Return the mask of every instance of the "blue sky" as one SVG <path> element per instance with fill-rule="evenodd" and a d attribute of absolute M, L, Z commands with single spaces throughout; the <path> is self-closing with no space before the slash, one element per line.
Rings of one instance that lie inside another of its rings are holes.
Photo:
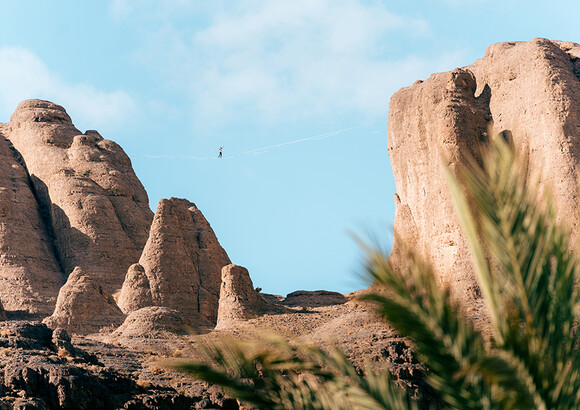
<path fill-rule="evenodd" d="M 3 23 L 0 27 L 0 121 L 5 122 L 21 99 L 45 98 L 65 106 L 79 130 L 96 129 L 107 138 L 117 141 L 129 153 L 137 174 L 147 189 L 153 211 L 161 197 L 182 196 L 196 203 L 209 220 L 233 262 L 248 267 L 255 285 L 270 293 L 284 294 L 299 289 L 323 289 L 347 292 L 366 286 L 356 276 L 361 255 L 349 232 L 363 234 L 367 229 L 388 240 L 394 213 L 393 196 L 395 189 L 386 151 L 386 123 L 389 97 L 398 89 L 434 73 L 466 65 L 483 56 L 486 46 L 497 41 L 529 40 L 538 37 L 580 42 L 579 7 L 575 1 L 540 1 L 433 0 L 411 1 L 331 0 L 256 1 L 119 0 L 94 2 L 32 0 L 3 4 Z M 218 146 L 224 146 L 224 159 L 216 160 Z"/>

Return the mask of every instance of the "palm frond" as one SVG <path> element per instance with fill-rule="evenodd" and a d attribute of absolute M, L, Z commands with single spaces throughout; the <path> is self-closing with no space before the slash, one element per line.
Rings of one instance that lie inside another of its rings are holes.
<path fill-rule="evenodd" d="M 576 307 L 580 301 L 574 285 L 577 273 L 577 261 L 571 250 L 567 231 L 557 225 L 554 207 L 549 198 L 540 203 L 538 184 L 530 184 L 512 146 L 497 137 L 484 155 L 481 163 L 472 160 L 458 170 L 457 179 L 448 174 L 453 197 L 476 260 L 475 264 L 483 293 L 491 308 L 496 346 L 517 359 L 534 381 L 537 390 L 549 408 L 557 408 L 559 404 L 574 402 L 575 391 L 571 389 L 556 389 L 561 372 L 565 372 L 567 361 L 574 360 L 578 364 L 577 354 Z M 577 387 L 578 381 L 570 380 Z"/>
<path fill-rule="evenodd" d="M 310 345 L 294 346 L 274 336 L 263 340 L 246 343 L 238 341 L 230 341 L 219 346 L 214 345 L 205 350 L 208 363 L 188 362 L 173 364 L 175 368 L 189 373 L 199 379 L 222 386 L 237 398 L 255 404 L 261 408 L 308 409 L 374 409 L 381 408 L 401 410 L 416 409 L 416 404 L 404 390 L 394 384 L 387 373 L 378 375 L 369 370 L 359 373 L 342 353 L 337 348 L 328 353 L 316 346 Z"/>

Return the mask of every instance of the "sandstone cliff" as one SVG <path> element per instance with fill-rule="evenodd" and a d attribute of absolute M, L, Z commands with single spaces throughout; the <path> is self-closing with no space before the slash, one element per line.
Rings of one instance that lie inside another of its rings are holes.
<path fill-rule="evenodd" d="M 434 264 L 440 282 L 450 286 L 460 298 L 477 299 L 478 293 L 465 240 L 453 209 L 443 173 L 444 165 L 454 169 L 455 164 L 464 160 L 466 155 L 477 156 L 478 148 L 488 138 L 487 127 L 491 126 L 490 136 L 504 131 L 511 135 L 519 155 L 526 159 L 529 178 L 551 191 L 561 220 L 575 232 L 578 224 L 578 200 L 577 169 L 580 153 L 580 45 L 534 38 L 531 42 L 498 43 L 489 47 L 484 57 L 472 65 L 446 73 L 434 74 L 427 80 L 402 89 L 392 96 L 389 107 L 388 148 L 397 188 L 395 226 L 396 238 L 394 242 L 391 260 L 400 265 L 403 243 L 422 254 Z"/>
<path fill-rule="evenodd" d="M 67 276 L 78 265 L 110 293 L 121 288 L 127 268 L 139 258 L 147 237 L 152 215 L 145 190 L 133 172 L 129 158 L 116 143 L 102 138 L 96 131 L 88 131 L 84 134 L 75 128 L 65 109 L 48 101 L 28 100 L 18 106 L 9 123 L 3 127 L 3 132 L 21 156 L 30 176 L 35 194 L 48 225 L 58 260 Z"/>

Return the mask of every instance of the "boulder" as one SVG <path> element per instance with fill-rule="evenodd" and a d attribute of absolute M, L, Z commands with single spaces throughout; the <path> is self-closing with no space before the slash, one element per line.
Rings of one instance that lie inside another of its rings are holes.
<path fill-rule="evenodd" d="M 3 321 L 7 319 L 7 315 L 5 310 L 1 302 L 0 304 L 0 321 Z"/>
<path fill-rule="evenodd" d="M 469 156 L 478 158 L 479 148 L 489 138 L 500 133 L 510 135 L 518 153 L 523 160 L 530 180 L 539 182 L 542 190 L 551 191 L 558 218 L 576 235 L 578 228 L 578 164 L 580 153 L 580 45 L 543 39 L 535 39 L 529 42 L 498 43 L 488 47 L 484 57 L 471 65 L 451 72 L 434 74 L 427 79 L 400 90 L 392 96 L 389 106 L 388 135 L 388 150 L 394 174 L 397 192 L 395 196 L 396 212 L 394 226 L 395 238 L 390 259 L 395 266 L 404 267 L 402 253 L 409 249 L 417 252 L 432 263 L 440 283 L 449 287 L 456 296 L 465 300 L 474 300 L 480 296 L 465 238 L 452 205 L 444 174 L 445 166 L 453 170 Z"/>
<path fill-rule="evenodd" d="M 59 290 L 64 283 L 65 277 L 58 263 L 45 222 L 42 218 L 28 174 L 18 154 L 13 148 L 11 143 L 5 139 L 3 133 L 7 129 L 5 125 L 0 128 L 0 299 L 6 310 L 40 318 L 50 315 L 54 309 Z"/>
<path fill-rule="evenodd" d="M 241 266 L 231 264 L 223 267 L 222 272 L 222 278 L 217 325 L 216 329 L 224 327 L 232 322 L 250 319 L 264 313 L 268 310 L 268 304 L 254 288 L 247 269 Z"/>
<path fill-rule="evenodd" d="M 183 313 L 187 319 L 194 321 L 200 316 L 213 323 L 217 321 L 218 300 L 220 293 L 222 267 L 230 263 L 229 257 L 219 243 L 213 230 L 202 214 L 194 204 L 184 199 L 171 198 L 160 200 L 152 225 L 149 237 L 139 261 L 149 282 L 152 305 L 171 308 Z M 145 303 L 136 303 L 132 308 L 124 300 L 122 304 L 127 313 L 133 308 L 142 307 L 147 304 L 149 300 Z M 145 283 L 142 278 L 140 283 Z"/>
<path fill-rule="evenodd" d="M 117 327 L 122 324 L 125 317 L 112 298 L 92 277 L 88 275 L 80 268 L 76 267 L 59 293 L 54 313 L 42 321 L 51 328 L 61 328 L 71 333 L 84 334 L 95 333 L 104 327 Z"/>
<path fill-rule="evenodd" d="M 28 100 L 19 104 L 10 121 L 4 128 L 5 135 L 12 143 L 27 167 L 35 194 L 50 231 L 58 259 L 67 275 L 78 265 L 87 274 L 93 278 L 111 294 L 121 288 L 128 267 L 138 260 L 147 238 L 150 224 L 153 215 L 148 206 L 148 196 L 133 170 L 129 158 L 117 144 L 100 136 L 97 131 L 88 131 L 84 134 L 76 129 L 64 108 L 51 102 L 39 100 Z"/>

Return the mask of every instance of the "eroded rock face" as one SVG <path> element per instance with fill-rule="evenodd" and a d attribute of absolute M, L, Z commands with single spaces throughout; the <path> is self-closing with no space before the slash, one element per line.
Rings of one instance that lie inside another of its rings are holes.
<path fill-rule="evenodd" d="M 223 327 L 234 321 L 251 319 L 264 312 L 268 307 L 266 302 L 254 288 L 247 269 L 241 266 L 230 264 L 222 268 L 222 278 L 217 325 L 216 328 Z"/>
<path fill-rule="evenodd" d="M 528 42 L 497 43 L 487 49 L 484 57 L 467 68 L 476 75 L 478 87 L 475 94 L 482 92 L 487 85 L 490 90 L 489 108 L 493 119 L 494 132 L 510 131 L 518 153 L 527 164 L 528 180 L 539 181 L 541 186 L 550 191 L 558 211 L 558 219 L 576 235 L 578 228 L 578 174 L 577 167 L 580 162 L 580 45 L 575 43 L 554 41 L 539 38 Z"/>
<path fill-rule="evenodd" d="M 64 284 L 65 278 L 57 262 L 44 221 L 42 220 L 38 204 L 31 189 L 27 171 L 17 159 L 18 155 L 13 150 L 9 141 L 3 137 L 4 125 L 0 129 L 0 299 L 5 309 L 43 317 L 51 314 L 54 309 L 60 287 Z"/>
<path fill-rule="evenodd" d="M 28 100 L 19 104 L 9 123 L 4 128 L 5 134 L 23 158 L 30 175 L 37 198 L 49 224 L 57 255 L 66 275 L 78 265 L 110 293 L 120 289 L 129 266 L 138 260 L 147 238 L 152 215 L 145 190 L 133 172 L 130 160 L 116 143 L 102 138 L 96 131 L 88 131 L 84 134 L 75 128 L 64 108 L 48 101 Z"/>
<path fill-rule="evenodd" d="M 167 307 L 181 312 L 191 321 L 200 316 L 213 323 L 217 321 L 218 300 L 220 293 L 222 267 L 230 263 L 229 257 L 220 245 L 210 225 L 194 204 L 184 199 L 172 198 L 160 200 L 152 225 L 149 238 L 139 262 L 143 267 L 150 285 L 151 305 Z M 123 308 L 127 311 L 148 306 L 148 299 L 143 302 L 135 303 L 130 307 L 123 301 Z"/>
<path fill-rule="evenodd" d="M 148 279 L 144 269 L 140 264 L 137 263 L 130 266 L 121 290 L 117 303 L 120 308 L 126 315 L 143 307 L 150 306 L 153 304 L 149 279 Z"/>
<path fill-rule="evenodd" d="M 449 285 L 459 298 L 478 298 L 478 289 L 473 273 L 470 254 L 451 202 L 443 172 L 445 164 L 452 170 L 465 159 L 465 154 L 477 156 L 477 146 L 483 144 L 488 137 L 486 128 L 491 125 L 491 136 L 509 130 L 519 155 L 525 160 L 530 180 L 539 182 L 544 188 L 552 191 L 559 218 L 574 231 L 578 229 L 577 166 L 580 153 L 580 60 L 580 45 L 539 39 L 528 42 L 501 43 L 490 46 L 484 57 L 470 66 L 447 73 L 434 74 L 425 81 L 400 90 L 391 97 L 389 110 L 388 147 L 397 189 L 396 196 L 395 237 L 391 259 L 396 265 L 401 263 L 404 244 L 431 261 L 442 284 Z"/>
<path fill-rule="evenodd" d="M 476 282 L 470 267 L 469 252 L 462 230 L 456 216 L 446 183 L 444 167 L 449 166 L 452 170 L 457 163 L 465 162 L 465 155 L 475 154 L 477 146 L 486 138 L 488 113 L 485 95 L 475 98 L 476 82 L 474 75 L 469 70 L 457 69 L 452 72 L 434 74 L 426 81 L 417 83 L 394 94 L 390 102 L 388 130 L 388 147 L 397 188 L 395 199 L 396 209 L 394 230 L 396 235 L 391 258 L 392 262 L 401 263 L 402 242 L 415 249 L 432 263 L 441 283 L 459 289 L 462 294 L 469 293 L 470 298 L 476 296 Z"/>
<path fill-rule="evenodd" d="M 122 324 L 125 317 L 111 296 L 90 276 L 85 274 L 81 268 L 76 267 L 59 293 L 54 313 L 42 322 L 52 328 L 61 328 L 73 333 L 84 334 L 94 333 L 106 326 L 116 327 Z"/>

